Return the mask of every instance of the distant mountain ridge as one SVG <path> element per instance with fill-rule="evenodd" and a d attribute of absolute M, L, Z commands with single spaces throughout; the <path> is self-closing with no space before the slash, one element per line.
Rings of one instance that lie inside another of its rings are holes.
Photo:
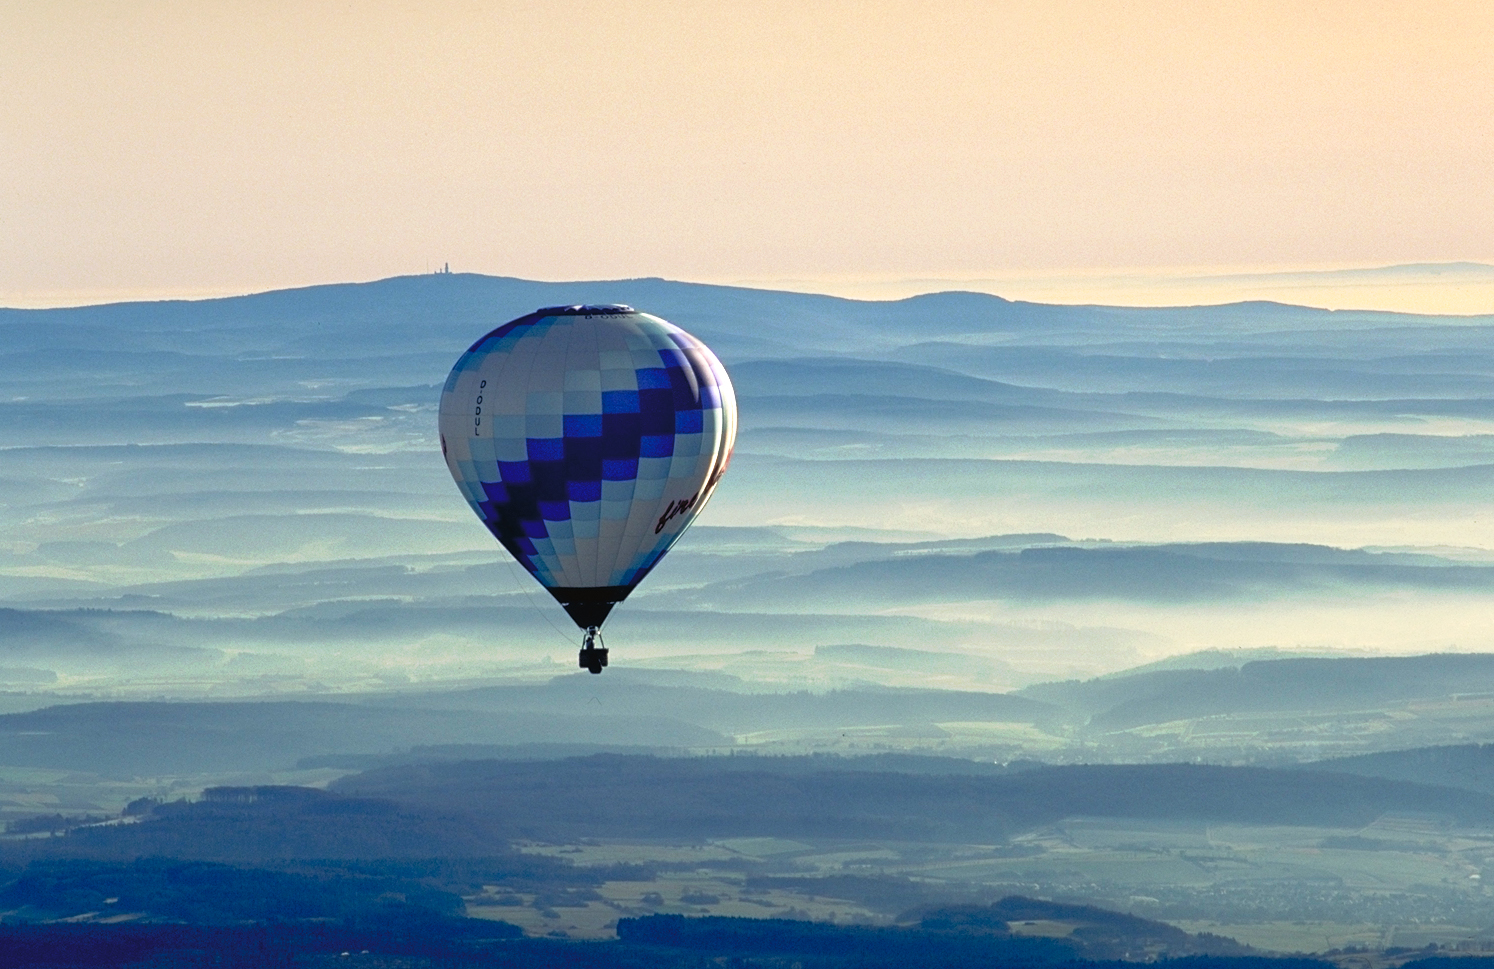
<path fill-rule="evenodd" d="M 834 761 L 777 764 L 766 758 L 705 758 L 665 759 L 598 755 L 566 761 L 432 763 L 375 770 L 335 781 L 330 789 L 347 796 L 391 800 L 410 810 L 475 812 L 510 819 L 518 837 L 562 843 L 591 836 L 608 838 L 797 837 L 996 843 L 1041 826 L 1074 817 L 1140 818 L 1358 828 L 1388 812 L 1434 813 L 1475 827 L 1494 824 L 1494 797 L 1475 792 L 1327 772 L 1177 764 L 1133 765 L 1023 766 L 994 775 L 908 774 L 838 770 Z M 585 814 L 567 814 L 564 805 L 589 804 Z"/>
<path fill-rule="evenodd" d="M 1078 307 L 1011 302 L 995 295 L 949 291 L 886 302 L 672 281 L 656 278 L 555 283 L 471 274 L 402 276 L 365 283 L 331 284 L 200 301 L 167 301 L 39 310 L 0 309 L 0 322 L 17 350 L 67 345 L 76 349 L 182 350 L 179 334 L 191 334 L 199 343 L 186 351 L 245 353 L 277 347 L 310 353 L 378 346 L 399 333 L 407 350 L 450 348 L 450 320 L 468 337 L 540 306 L 595 302 L 626 302 L 678 322 L 732 354 L 748 347 L 792 346 L 843 349 L 889 327 L 921 326 L 929 336 L 1016 327 L 1109 328 L 1161 312 L 1186 330 L 1204 313 L 1216 323 L 1237 314 L 1269 312 L 1281 318 L 1369 322 L 1384 325 L 1417 317 L 1385 312 L 1339 312 L 1256 302 L 1206 308 L 1182 307 L 1140 310 L 1122 307 Z M 721 329 L 724 322 L 757 320 L 757 332 Z M 45 336 L 37 327 L 62 327 Z"/>
<path fill-rule="evenodd" d="M 879 841 L 1004 845 L 1011 839 L 1076 817 L 1355 829 L 1387 814 L 1432 816 L 1476 830 L 1494 828 L 1494 795 L 1474 791 L 1330 771 L 1184 764 L 1043 766 L 1029 763 L 971 771 L 955 762 L 949 772 L 894 758 L 842 762 L 839 758 L 677 757 L 598 754 L 555 760 L 428 761 L 380 768 L 338 779 L 325 791 L 301 787 L 265 786 L 209 789 L 200 800 L 147 804 L 126 824 L 79 826 L 53 841 L 0 841 L 0 857 L 119 857 L 153 856 L 251 862 L 262 858 L 453 857 L 501 853 L 512 839 L 558 844 L 638 838 L 689 845 L 702 839 L 771 838 L 857 843 Z"/>
<path fill-rule="evenodd" d="M 1011 551 L 983 550 L 968 554 L 887 555 L 874 560 L 787 575 L 767 575 L 729 580 L 667 595 L 662 601 L 695 607 L 726 609 L 763 608 L 809 610 L 819 603 L 834 603 L 837 609 L 892 603 L 955 602 L 998 599 L 1028 602 L 1052 599 L 1103 599 L 1151 602 L 1219 602 L 1346 587 L 1494 590 L 1494 566 L 1455 564 L 1429 556 L 1372 553 L 1315 546 L 1256 543 L 1208 543 L 1147 546 L 1085 547 L 1054 543 Z M 812 553 L 804 555 L 806 565 L 816 561 Z"/>
<path fill-rule="evenodd" d="M 326 754 L 386 754 L 421 744 L 464 743 L 591 743 L 600 738 L 612 743 L 648 746 L 710 746 L 727 742 L 722 735 L 652 711 L 642 715 L 581 709 L 576 715 L 550 712 L 421 709 L 350 703 L 272 701 L 207 703 L 77 703 L 0 716 L 0 764 L 86 771 L 110 778 L 198 773 L 265 772 L 292 769 L 299 759 Z"/>
<path fill-rule="evenodd" d="M 1437 785 L 1485 793 L 1494 794 L 1494 742 L 1426 747 L 1342 757 L 1312 762 L 1303 766 L 1308 769 L 1340 772 L 1362 776 Z"/>
<path fill-rule="evenodd" d="M 1017 693 L 1088 716 L 1092 728 L 1117 729 L 1143 724 L 1255 711 L 1295 710 L 1325 712 L 1353 709 L 1373 710 L 1390 703 L 1494 692 L 1494 654 L 1434 654 L 1408 657 L 1287 658 L 1247 662 L 1240 666 L 1201 670 L 1160 670 L 1092 680 L 1039 684 L 1022 689 Z"/>

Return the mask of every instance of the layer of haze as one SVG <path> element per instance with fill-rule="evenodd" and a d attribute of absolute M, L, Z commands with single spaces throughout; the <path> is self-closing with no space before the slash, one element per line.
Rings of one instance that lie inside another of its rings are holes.
<path fill-rule="evenodd" d="M 479 334 L 538 305 L 626 301 L 683 325 L 717 351 L 732 374 L 742 419 L 732 469 L 700 521 L 607 626 L 616 678 L 647 666 L 721 673 L 793 689 L 859 682 L 992 689 L 1101 673 L 1201 650 L 1304 649 L 1385 653 L 1494 650 L 1488 618 L 1494 595 L 1494 319 L 1315 310 L 1261 302 L 1200 309 L 1061 308 L 965 292 L 883 303 L 658 280 L 552 283 L 452 272 L 215 300 L 0 312 L 0 682 L 140 696 L 381 689 L 394 680 L 461 682 L 493 676 L 553 676 L 577 644 L 567 617 L 498 548 L 453 488 L 436 439 L 436 398 L 454 357 Z"/>
<path fill-rule="evenodd" d="M 1338 267 L 1493 258 L 1494 115 L 1494 7 L 1484 3 L 770 3 L 107 3 L 11 1 L 0 7 L 5 69 L 0 72 L 0 301 L 10 306 L 87 302 L 133 294 L 208 294 L 421 271 L 448 261 L 461 270 L 555 279 L 652 275 L 722 281 L 853 280 L 1079 278 L 1175 274 L 1176 267 Z M 1445 291 L 1421 310 L 1488 311 Z M 1011 294 L 1054 299 L 1039 286 L 1006 286 Z M 1065 285 L 1073 302 L 1108 291 Z"/>

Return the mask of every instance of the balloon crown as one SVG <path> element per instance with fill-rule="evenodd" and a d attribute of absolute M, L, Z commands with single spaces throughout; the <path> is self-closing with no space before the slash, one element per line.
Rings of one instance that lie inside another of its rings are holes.
<path fill-rule="evenodd" d="M 536 310 L 534 315 L 543 316 L 605 315 L 614 314 L 628 314 L 636 312 L 633 307 L 623 304 L 588 304 L 584 305 L 571 305 L 546 307 Z"/>

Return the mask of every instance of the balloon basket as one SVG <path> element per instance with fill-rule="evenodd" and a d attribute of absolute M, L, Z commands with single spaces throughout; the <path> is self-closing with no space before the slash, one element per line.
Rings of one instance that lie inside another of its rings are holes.
<path fill-rule="evenodd" d="M 586 669 L 593 674 L 600 674 L 603 668 L 608 665 L 608 649 L 597 645 L 600 641 L 600 634 L 596 627 L 587 629 L 578 660 L 579 668 Z"/>

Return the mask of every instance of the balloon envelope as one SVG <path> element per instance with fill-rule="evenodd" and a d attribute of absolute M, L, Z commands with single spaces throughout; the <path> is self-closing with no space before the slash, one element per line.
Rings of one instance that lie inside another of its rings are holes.
<path fill-rule="evenodd" d="M 439 423 L 443 453 L 453 477 L 476 513 L 502 545 L 559 601 L 582 629 L 600 626 L 608 614 L 657 563 L 707 501 L 729 461 L 736 431 L 735 397 L 724 367 L 702 342 L 664 320 L 623 306 L 568 306 L 542 309 L 503 325 L 476 342 L 455 364 L 442 392 Z"/>

